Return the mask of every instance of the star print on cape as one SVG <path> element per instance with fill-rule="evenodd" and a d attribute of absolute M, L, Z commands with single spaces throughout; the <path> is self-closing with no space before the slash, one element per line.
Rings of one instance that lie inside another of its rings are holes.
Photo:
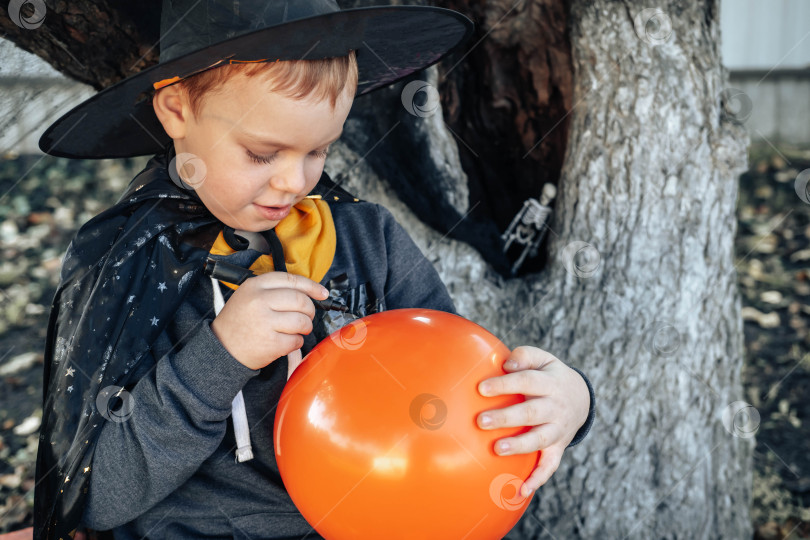
<path fill-rule="evenodd" d="M 204 206 L 193 192 L 182 190 L 171 181 L 167 167 L 174 150 L 167 147 L 166 151 L 153 157 L 115 205 L 84 224 L 72 239 L 64 257 L 59 284 L 52 303 L 46 340 L 43 380 L 43 417 L 37 458 L 34 518 L 35 538 L 70 538 L 82 515 L 94 445 L 104 420 L 95 403 L 101 391 L 108 386 L 126 387 L 135 383 L 129 376 L 144 359 L 150 347 L 183 299 L 194 279 L 202 274 L 203 260 L 223 225 Z M 158 283 L 164 283 L 165 290 L 158 289 Z M 71 384 L 62 384 L 68 376 Z"/>

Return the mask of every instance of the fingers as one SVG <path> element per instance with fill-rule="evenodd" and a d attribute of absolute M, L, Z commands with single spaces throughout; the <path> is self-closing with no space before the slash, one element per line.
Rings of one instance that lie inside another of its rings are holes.
<path fill-rule="evenodd" d="M 531 369 L 517 371 L 503 375 L 486 379 L 479 384 L 479 393 L 484 396 L 493 396 L 507 394 L 518 394 L 540 396 L 549 395 L 553 389 L 552 386 L 553 381 L 541 371 Z"/>
<path fill-rule="evenodd" d="M 538 466 L 524 483 L 521 489 L 521 493 L 524 497 L 528 497 L 531 493 L 546 483 L 557 470 L 561 462 L 563 451 L 556 446 L 552 446 L 542 452 Z"/>
<path fill-rule="evenodd" d="M 304 346 L 304 338 L 299 334 L 276 333 L 276 339 L 278 346 L 278 350 L 282 352 L 278 353 L 278 357 L 287 355 Z"/>
<path fill-rule="evenodd" d="M 303 276 L 286 272 L 282 272 L 274 271 L 265 273 L 248 280 L 253 285 L 261 287 L 263 289 L 279 289 L 284 288 L 297 290 L 313 298 L 322 300 L 327 298 L 329 294 L 327 289 L 318 283 Z"/>
<path fill-rule="evenodd" d="M 544 424 L 552 420 L 549 408 L 551 404 L 546 400 L 542 398 L 533 398 L 504 408 L 485 411 L 478 415 L 477 421 L 479 426 L 483 429 L 496 429 L 510 427 L 537 426 Z"/>
<path fill-rule="evenodd" d="M 311 334 L 313 327 L 312 318 L 305 314 L 294 311 L 278 311 L 276 314 L 276 320 L 274 324 L 274 330 L 279 333 L 284 334 Z"/>
<path fill-rule="evenodd" d="M 284 312 L 305 314 L 311 322 L 315 315 L 315 307 L 312 300 L 304 293 L 297 290 L 281 288 L 283 289 L 270 289 L 264 290 L 254 298 L 254 301 L 262 303 L 272 310 L 280 313 Z"/>
<path fill-rule="evenodd" d="M 559 440 L 560 430 L 556 424 L 547 423 L 535 427 L 525 433 L 512 437 L 506 437 L 498 440 L 494 446 L 494 451 L 499 455 L 509 455 L 531 453 L 546 449 L 554 444 Z"/>
<path fill-rule="evenodd" d="M 543 369 L 547 364 L 558 360 L 555 356 L 548 352 L 536 347 L 526 346 L 519 346 L 512 351 L 509 358 L 503 365 L 504 370 L 508 372 L 522 370 Z"/>

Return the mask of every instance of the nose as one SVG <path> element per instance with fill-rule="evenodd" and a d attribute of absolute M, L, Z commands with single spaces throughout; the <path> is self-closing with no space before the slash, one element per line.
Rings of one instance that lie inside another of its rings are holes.
<path fill-rule="evenodd" d="M 271 187 L 277 190 L 295 194 L 299 194 L 305 189 L 306 183 L 306 178 L 303 164 L 291 164 L 280 169 L 271 177 L 270 182 Z"/>

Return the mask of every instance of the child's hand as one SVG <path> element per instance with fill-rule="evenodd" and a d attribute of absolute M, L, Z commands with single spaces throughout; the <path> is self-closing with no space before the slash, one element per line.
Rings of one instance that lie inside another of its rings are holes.
<path fill-rule="evenodd" d="M 312 332 L 312 321 L 315 315 L 315 307 L 310 297 L 322 300 L 328 297 L 328 291 L 318 283 L 302 276 L 285 272 L 268 272 L 246 280 L 235 290 L 211 325 L 211 329 L 230 354 L 247 367 L 258 370 L 279 358 L 303 346 L 304 339 L 302 335 Z"/>
<path fill-rule="evenodd" d="M 577 372 L 549 353 L 535 347 L 523 346 L 514 349 L 504 365 L 507 374 L 487 379 L 479 383 L 479 392 L 486 397 L 504 394 L 524 394 L 526 401 L 505 408 L 486 411 L 478 415 L 478 425 L 485 429 L 525 426 L 533 426 L 530 430 L 518 436 L 499 439 L 495 444 L 495 452 L 501 455 L 536 452 L 543 449 L 540 464 L 523 484 L 521 492 L 525 497 L 544 484 L 558 468 L 564 451 L 587 419 L 590 406 L 590 395 L 586 383 Z M 486 425 L 484 417 L 489 417 L 492 421 Z M 502 444 L 508 444 L 508 449 L 502 450 Z"/>

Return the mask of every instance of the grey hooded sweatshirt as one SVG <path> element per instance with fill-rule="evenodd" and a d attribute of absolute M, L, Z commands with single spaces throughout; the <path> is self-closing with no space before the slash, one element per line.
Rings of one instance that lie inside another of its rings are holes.
<path fill-rule="evenodd" d="M 213 282 L 204 276 L 194 284 L 172 320 L 150 350 L 157 363 L 132 378 L 139 382 L 130 390 L 131 414 L 125 421 L 108 421 L 101 431 L 95 450 L 83 526 L 99 531 L 112 530 L 116 540 L 148 538 L 189 539 L 312 539 L 321 538 L 296 508 L 284 488 L 275 459 L 272 433 L 276 406 L 287 379 L 286 356 L 279 359 L 264 370 L 254 370 L 242 364 L 227 351 L 209 327 L 215 316 Z M 436 270 L 386 208 L 372 202 L 329 203 L 336 229 L 337 243 L 334 261 L 321 283 L 345 300 L 356 317 L 387 309 L 421 307 L 456 313 L 452 301 Z M 237 462 L 234 452 L 237 446 L 231 417 L 233 400 L 242 391 L 254 459 Z M 317 311 L 313 332 L 305 337 L 301 352 L 304 356 L 335 327 L 325 323 L 334 312 Z M 583 375 L 591 395 L 591 413 L 570 446 L 582 441 L 594 419 L 594 396 L 589 380 Z M 242 251 L 221 258 L 247 267 Z M 234 291 L 220 284 L 225 302 Z"/>

